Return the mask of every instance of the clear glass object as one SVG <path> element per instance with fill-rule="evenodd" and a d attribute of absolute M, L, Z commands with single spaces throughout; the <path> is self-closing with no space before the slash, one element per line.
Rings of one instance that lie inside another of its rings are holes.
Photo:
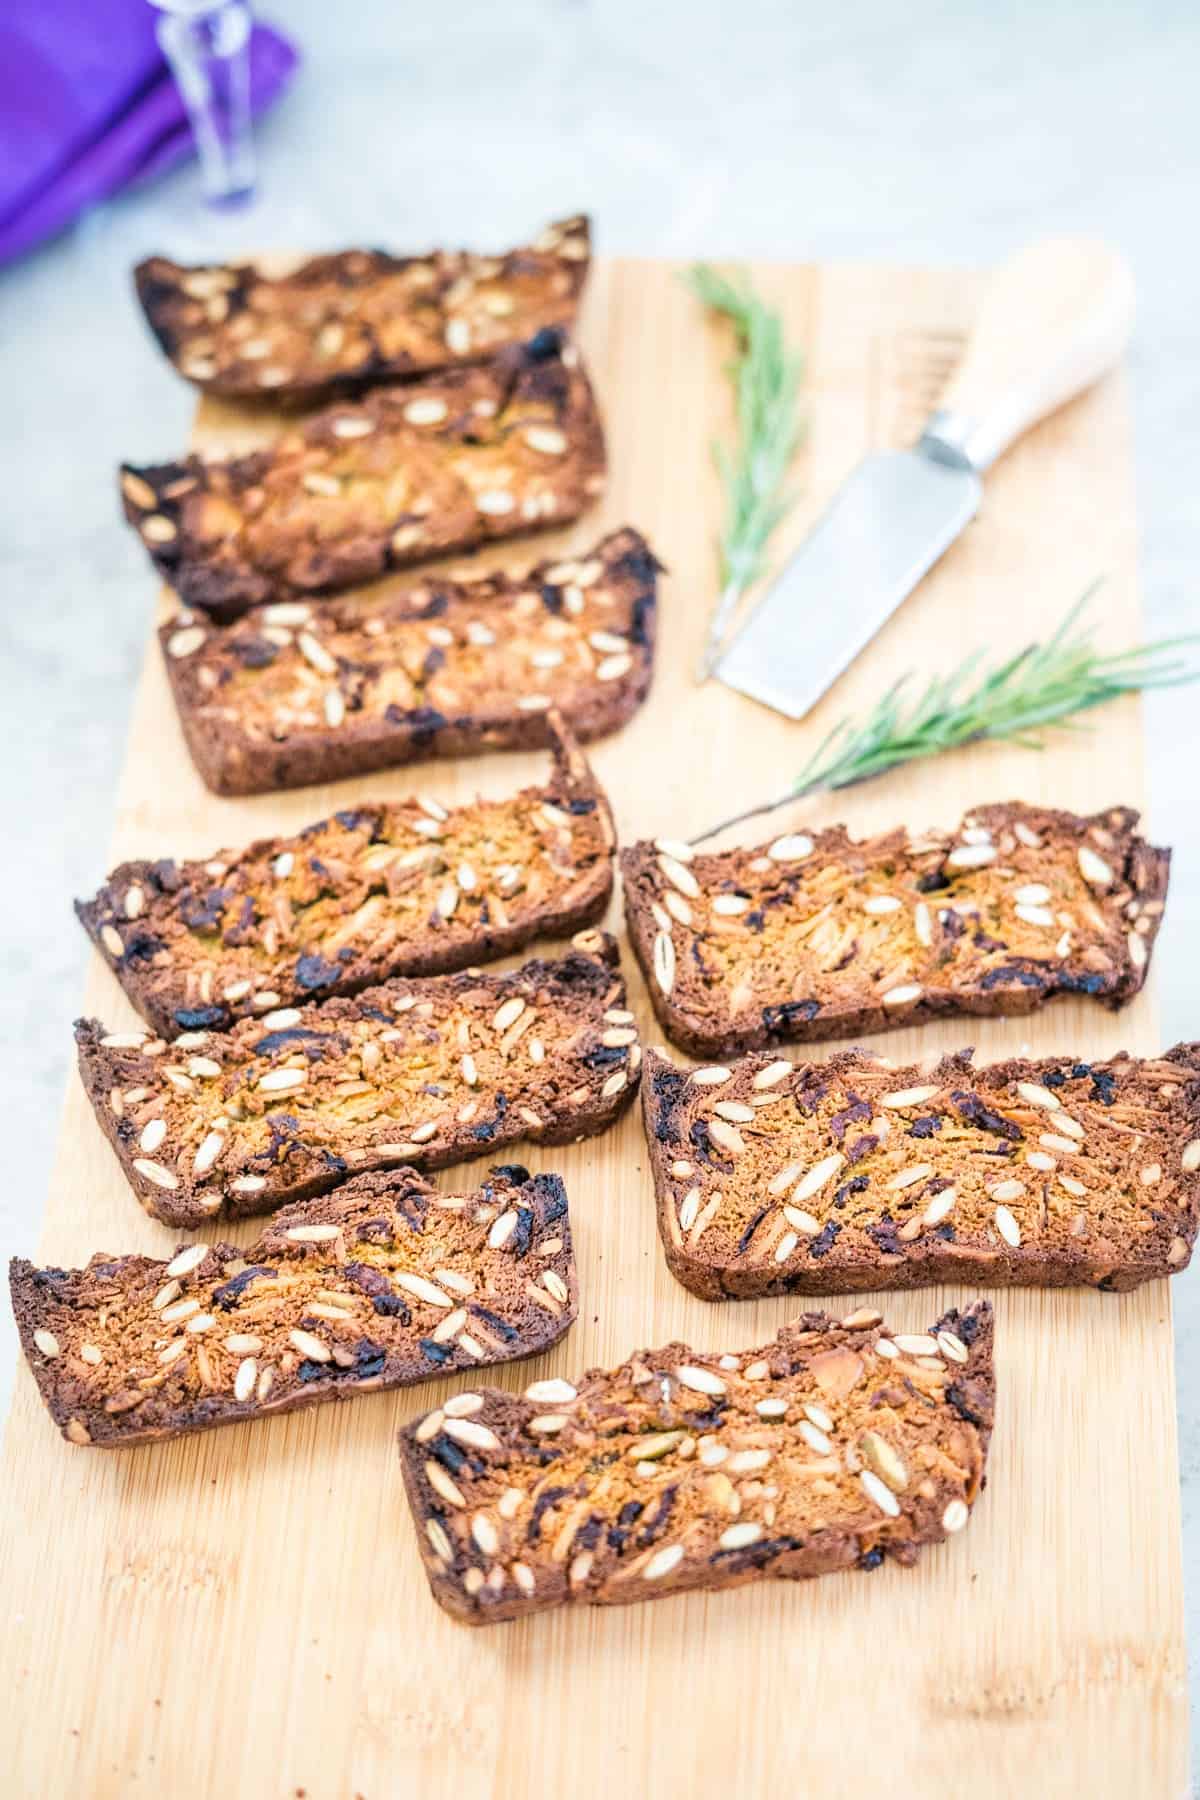
<path fill-rule="evenodd" d="M 252 22 L 249 7 L 240 0 L 149 0 L 162 14 L 157 23 L 157 36 L 185 104 L 199 154 L 205 195 L 211 204 L 224 206 L 243 202 L 252 194 L 255 182 L 255 159 L 251 124 L 249 50 Z"/>

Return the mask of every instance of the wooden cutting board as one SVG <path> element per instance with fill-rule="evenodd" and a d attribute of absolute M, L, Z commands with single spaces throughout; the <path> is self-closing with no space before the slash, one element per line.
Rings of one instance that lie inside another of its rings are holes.
<path fill-rule="evenodd" d="M 463 1800 L 553 1793 L 575 1797 L 1004 1794 L 1181 1795 L 1186 1783 L 1186 1717 L 1170 1296 L 1164 1282 L 1130 1295 L 1011 1293 L 997 1299 L 998 1412 L 988 1489 L 967 1532 L 903 1569 L 543 1618 L 475 1633 L 449 1621 L 428 1598 L 393 1445 L 398 1421 L 440 1399 L 440 1384 L 123 1454 L 70 1449 L 52 1429 L 25 1368 L 18 1373 L 2 1479 L 3 1707 L 9 1792 L 31 1795 Z M 1050 626 L 1095 575 L 1105 574 L 1102 632 L 1115 648 L 1138 634 L 1133 491 L 1124 385 L 1116 378 L 1039 430 L 990 475 L 983 514 L 807 726 L 794 726 L 713 684 L 699 692 L 689 679 L 714 587 L 713 541 L 719 513 L 707 442 L 728 411 L 724 336 L 704 321 L 665 265 L 609 263 L 595 273 L 583 332 L 611 429 L 611 495 L 566 541 L 578 546 L 626 519 L 646 529 L 666 563 L 659 667 L 650 703 L 626 730 L 594 750 L 623 835 L 688 835 L 786 780 L 828 725 L 908 668 L 943 669 L 976 644 L 1007 652 Z M 808 349 L 810 429 L 792 538 L 864 451 L 910 438 L 958 352 L 978 284 L 962 274 L 838 267 L 759 269 L 756 276 Z M 700 1347 L 751 1347 L 798 1309 L 785 1301 L 709 1306 L 684 1294 L 663 1267 L 639 1122 L 632 1114 L 607 1138 L 528 1159 L 567 1177 L 584 1297 L 574 1333 L 540 1364 L 497 1373 L 503 1383 L 574 1371 L 680 1335 Z M 426 789 L 447 800 L 532 779 L 543 758 L 499 757 L 238 803 L 209 796 L 187 761 L 153 645 L 140 682 L 111 855 L 201 853 L 312 820 L 353 797 Z M 894 776 L 802 815 L 870 831 L 891 822 L 951 823 L 972 803 L 1018 797 L 1085 809 L 1142 795 L 1140 711 L 1132 700 L 1102 711 L 1086 736 L 1058 736 L 1046 756 L 989 746 Z M 43 1260 L 78 1264 L 97 1248 L 167 1253 L 173 1240 L 135 1205 L 72 1077 L 44 1229 L 28 1236 Z M 893 1055 L 975 1042 L 982 1054 L 1160 1048 L 1149 992 L 1118 1018 L 1076 1001 L 1019 1022 L 983 1020 L 892 1034 Z M 196 428 L 201 445 L 248 446 L 264 426 L 206 402 Z M 966 1289 L 883 1297 L 894 1328 L 919 1330 Z M 94 961 L 83 1006 L 115 1024 L 132 1019 L 109 973 Z M 632 991 L 650 1043 L 659 1039 L 635 971 Z"/>

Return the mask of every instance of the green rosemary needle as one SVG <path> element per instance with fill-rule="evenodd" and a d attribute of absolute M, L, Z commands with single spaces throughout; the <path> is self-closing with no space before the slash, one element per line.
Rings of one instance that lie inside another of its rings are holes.
<path fill-rule="evenodd" d="M 783 485 L 803 432 L 796 405 L 803 369 L 802 358 L 787 346 L 781 318 L 756 295 L 748 279 L 732 280 L 704 264 L 696 264 L 684 276 L 685 283 L 704 306 L 727 317 L 734 327 L 738 353 L 727 369 L 736 389 L 737 439 L 733 449 L 715 441 L 712 452 L 725 494 L 725 514 L 719 541 L 722 590 L 710 624 L 696 678 L 704 681 L 712 672 L 731 616 L 745 591 L 763 572 L 768 541 L 793 501 Z"/>
<path fill-rule="evenodd" d="M 1130 692 L 1179 685 L 1200 679 L 1200 671 L 1171 653 L 1200 639 L 1194 635 L 1152 643 L 1107 656 L 1097 651 L 1080 621 L 1095 587 L 1082 596 L 1047 643 L 1031 645 L 977 677 L 981 653 L 973 653 L 945 676 L 933 677 L 915 698 L 910 698 L 912 677 L 905 674 L 889 688 L 862 721 L 843 719 L 816 749 L 786 793 L 719 822 L 693 841 L 701 842 L 730 827 L 779 808 L 799 798 L 856 785 L 903 765 L 981 740 L 1004 740 L 1035 749 L 1043 748 L 1042 729 Z"/>

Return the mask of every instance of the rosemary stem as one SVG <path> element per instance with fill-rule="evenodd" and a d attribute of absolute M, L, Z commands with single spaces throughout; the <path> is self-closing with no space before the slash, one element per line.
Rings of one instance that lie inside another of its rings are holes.
<path fill-rule="evenodd" d="M 729 621 L 744 590 L 744 586 L 732 578 L 724 587 L 712 616 L 707 633 L 704 647 L 697 665 L 696 680 L 701 683 L 709 679 L 714 669 Z"/>
<path fill-rule="evenodd" d="M 935 677 L 910 701 L 908 675 L 892 684 L 861 723 L 843 719 L 821 742 L 786 793 L 727 817 L 692 840 L 700 844 L 733 826 L 766 815 L 804 797 L 854 786 L 906 764 L 986 740 L 1007 741 L 1031 749 L 1042 749 L 1041 731 L 1051 723 L 1072 730 L 1079 714 L 1129 693 L 1183 685 L 1200 679 L 1200 671 L 1177 656 L 1164 660 L 1166 653 L 1200 642 L 1196 636 L 1159 641 L 1117 653 L 1098 654 L 1087 631 L 1068 636 L 1080 620 L 1091 589 L 1044 644 L 1032 644 L 977 677 L 969 690 L 965 684 L 978 668 L 978 655 L 968 657 L 945 676 Z"/>
<path fill-rule="evenodd" d="M 703 306 L 731 321 L 737 350 L 728 370 L 735 389 L 737 427 L 734 445 L 713 444 L 713 456 L 724 493 L 724 516 L 718 545 L 722 590 L 709 625 L 695 678 L 706 681 L 716 665 L 723 639 L 739 600 L 764 572 L 767 548 L 773 532 L 790 507 L 791 497 L 785 490 L 786 477 L 802 435 L 798 414 L 798 394 L 802 372 L 801 358 L 786 344 L 781 317 L 760 299 L 747 279 L 734 280 L 701 263 L 688 270 L 683 280 Z"/>
<path fill-rule="evenodd" d="M 732 827 L 777 810 L 803 796 L 790 788 L 786 793 L 777 797 L 725 818 L 689 840 L 692 845 L 701 844 Z"/>

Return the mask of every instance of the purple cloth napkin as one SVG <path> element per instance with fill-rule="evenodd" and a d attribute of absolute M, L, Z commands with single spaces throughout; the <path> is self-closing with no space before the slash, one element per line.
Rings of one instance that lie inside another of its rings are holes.
<path fill-rule="evenodd" d="M 92 204 L 107 199 L 131 183 L 160 173 L 194 151 L 185 109 L 154 35 L 158 12 L 145 0 L 4 0 L 0 8 L 0 264 L 9 261 L 70 223 Z M 272 103 L 286 85 L 298 60 L 292 43 L 268 27 L 256 24 L 251 43 L 251 105 L 256 117 Z"/>

